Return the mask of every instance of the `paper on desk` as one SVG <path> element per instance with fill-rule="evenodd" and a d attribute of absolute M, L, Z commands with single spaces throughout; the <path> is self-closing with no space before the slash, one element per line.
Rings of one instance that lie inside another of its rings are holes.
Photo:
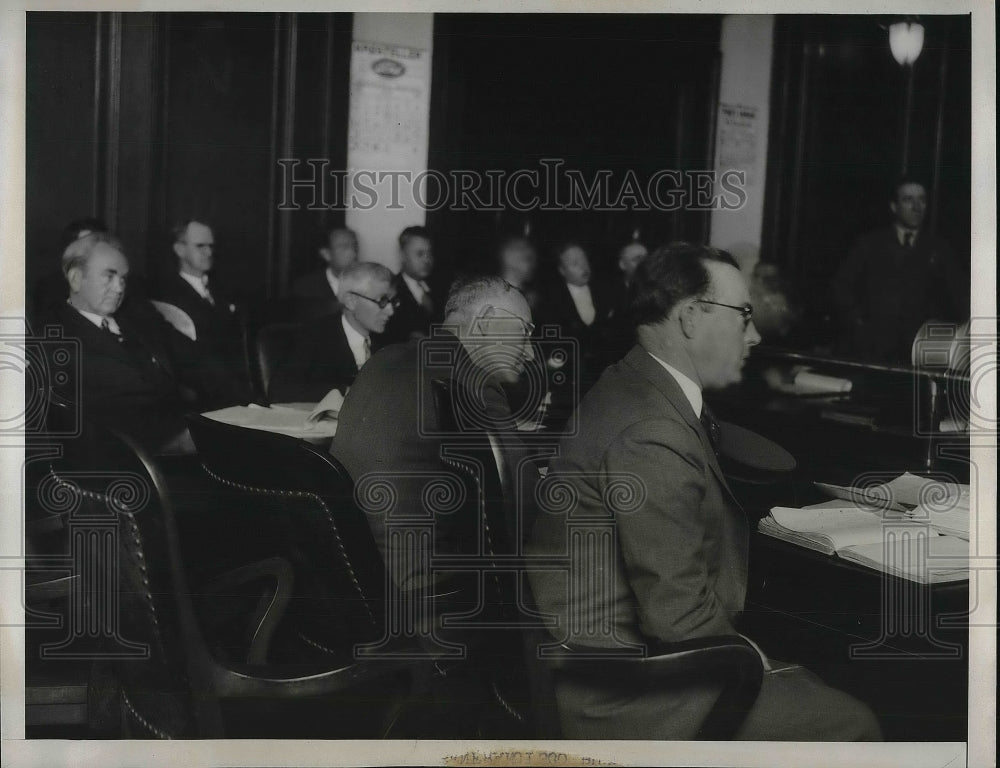
<path fill-rule="evenodd" d="M 969 563 L 969 543 L 957 537 L 943 535 L 926 537 L 896 537 L 882 542 L 856 545 L 841 550 L 838 554 L 841 558 L 899 577 L 923 584 L 959 581 L 968 579 Z"/>
<path fill-rule="evenodd" d="M 344 402 L 344 395 L 337 389 L 331 389 L 312 410 L 308 415 L 306 419 L 306 424 L 315 424 L 325 419 L 336 419 Z"/>
<path fill-rule="evenodd" d="M 874 506 L 884 509 L 905 511 L 928 502 L 937 508 L 958 507 L 969 508 L 969 486 L 920 477 L 907 472 L 887 483 L 866 488 L 860 488 L 815 482 L 816 487 L 837 498 L 852 501 L 858 504 Z"/>

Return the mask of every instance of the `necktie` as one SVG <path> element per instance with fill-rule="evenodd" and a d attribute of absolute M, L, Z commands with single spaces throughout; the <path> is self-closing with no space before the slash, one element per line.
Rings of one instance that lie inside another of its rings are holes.
<path fill-rule="evenodd" d="M 203 297 L 210 305 L 214 306 L 215 304 L 214 300 L 208 287 L 208 275 L 203 275 L 201 279 L 204 293 L 203 292 Z"/>
<path fill-rule="evenodd" d="M 721 428 L 711 413 L 707 405 L 703 404 L 700 420 L 708 436 L 714 452 L 719 456 L 719 447 L 721 439 Z"/>
<path fill-rule="evenodd" d="M 365 337 L 363 345 L 363 362 L 366 363 L 370 359 L 371 355 L 371 344 L 370 337 Z"/>
<path fill-rule="evenodd" d="M 101 324 L 101 329 L 114 337 L 119 342 L 123 342 L 124 338 L 120 331 L 117 332 L 111 328 L 109 317 L 102 317 Z"/>
<path fill-rule="evenodd" d="M 914 233 L 910 231 L 906 231 L 904 234 L 904 248 L 909 249 L 913 247 Z"/>
<path fill-rule="evenodd" d="M 419 302 L 421 307 L 429 314 L 433 314 L 434 308 L 433 300 L 431 299 L 429 287 L 426 282 L 421 281 L 419 284 L 423 292 Z"/>

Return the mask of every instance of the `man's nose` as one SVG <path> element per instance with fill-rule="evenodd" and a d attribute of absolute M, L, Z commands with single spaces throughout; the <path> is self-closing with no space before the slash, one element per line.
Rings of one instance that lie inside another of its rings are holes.
<path fill-rule="evenodd" d="M 384 308 L 384 310 L 389 317 L 393 316 L 395 309 L 393 303 L 388 303 Z"/>
<path fill-rule="evenodd" d="M 751 321 L 748 326 L 745 333 L 745 343 L 749 346 L 754 346 L 760 343 L 761 337 L 753 321 Z"/>

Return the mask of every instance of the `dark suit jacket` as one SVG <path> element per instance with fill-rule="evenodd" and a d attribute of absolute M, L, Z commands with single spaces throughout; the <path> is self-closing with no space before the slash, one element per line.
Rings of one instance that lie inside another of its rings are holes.
<path fill-rule="evenodd" d="M 70 377 L 63 383 L 56 383 L 55 391 L 65 399 L 77 402 L 84 417 L 123 431 L 155 450 L 186 430 L 183 414 L 188 411 L 213 409 L 234 403 L 226 401 L 218 367 L 202 361 L 190 341 L 171 327 L 149 306 L 133 301 L 128 311 L 120 310 L 115 316 L 124 340 L 98 328 L 69 305 L 64 305 L 56 310 L 52 319 L 62 330 L 64 337 L 74 341 Z"/>
<path fill-rule="evenodd" d="M 874 361 L 910 364 L 913 338 L 921 325 L 931 319 L 961 322 L 968 318 L 970 287 L 969 276 L 960 268 L 950 247 L 942 239 L 921 232 L 911 249 L 906 249 L 899 244 L 894 225 L 859 237 L 840 268 L 833 284 L 834 299 L 843 330 L 841 348 L 846 353 Z"/>
<path fill-rule="evenodd" d="M 306 322 L 339 312 L 342 306 L 332 289 L 327 278 L 325 266 L 321 269 L 304 274 L 293 282 L 290 292 L 293 319 L 299 322 Z"/>
<path fill-rule="evenodd" d="M 359 372 L 342 324 L 342 315 L 338 313 L 318 319 L 303 327 L 302 333 L 283 361 L 279 361 L 275 368 L 269 388 L 269 401 L 274 402 L 318 402 L 334 387 L 344 393 L 353 383 Z"/>
<path fill-rule="evenodd" d="M 570 487 L 571 509 L 540 510 L 530 541 L 529 555 L 564 555 L 568 550 L 568 522 L 612 526 L 610 560 L 594 558 L 583 548 L 566 571 L 528 571 L 539 609 L 560 617 L 559 628 L 551 631 L 565 634 L 569 627 L 610 627 L 612 631 L 570 636 L 578 644 L 612 647 L 652 639 L 670 642 L 705 636 L 732 634 L 746 594 L 748 558 L 748 522 L 725 480 L 702 424 L 673 377 L 638 345 L 620 362 L 609 367 L 579 407 L 579 434 L 564 439 L 544 483 L 566 483 Z M 679 691 L 615 692 L 613 702 L 605 700 L 606 693 L 569 685 L 556 689 L 567 738 L 587 738 L 588 728 L 610 723 L 609 732 L 632 733 L 645 728 L 646 738 L 692 737 L 714 700 L 715 692 L 708 686 Z M 632 499 L 614 491 L 624 483 L 636 492 Z"/>
<path fill-rule="evenodd" d="M 444 299 L 431 287 L 430 295 L 434 306 L 434 312 L 427 312 L 418 302 L 410 290 L 403 276 L 401 272 L 395 276 L 393 282 L 400 304 L 387 325 L 385 336 L 392 343 L 409 341 L 413 333 L 429 334 L 429 329 L 432 323 L 437 322 L 442 316 Z"/>
<path fill-rule="evenodd" d="M 178 274 L 174 272 L 164 278 L 159 287 L 158 298 L 179 308 L 192 319 L 196 330 L 196 345 L 202 354 L 219 359 L 230 375 L 234 399 L 246 403 L 251 397 L 244 348 L 245 309 L 237 299 L 214 281 L 210 281 L 209 286 L 215 305 L 202 298 L 192 286 Z"/>
<path fill-rule="evenodd" d="M 386 535 L 386 521 L 401 517 L 430 519 L 433 523 L 436 553 L 478 553 L 481 537 L 477 534 L 479 519 L 455 512 L 441 513 L 440 505 L 428 509 L 425 488 L 431 479 L 455 474 L 441 463 L 443 452 L 470 446 L 490 428 L 497 432 L 514 498 L 532 499 L 537 472 L 517 437 L 505 395 L 499 387 L 485 387 L 480 396 L 474 395 L 475 371 L 458 339 L 450 334 L 388 346 L 372 357 L 361 371 L 340 412 L 337 432 L 330 451 L 344 464 L 364 497 L 364 478 L 379 475 L 390 484 L 397 502 L 386 514 L 369 514 L 369 521 L 384 559 L 400 566 L 391 572 L 398 586 L 407 590 L 430 580 L 418 552 L 407 558 L 391 557 Z M 435 401 L 434 380 L 450 380 L 459 393 L 455 429 L 445 423 Z M 514 541 L 525 526 L 509 519 L 508 541 Z"/>

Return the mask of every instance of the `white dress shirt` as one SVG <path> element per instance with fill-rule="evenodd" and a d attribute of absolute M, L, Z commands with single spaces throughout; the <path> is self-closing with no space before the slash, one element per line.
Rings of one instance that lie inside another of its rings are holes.
<path fill-rule="evenodd" d="M 577 311 L 581 319 L 585 325 L 590 326 L 594 321 L 596 317 L 596 310 L 594 306 L 592 296 L 589 285 L 579 286 L 573 284 L 567 283 L 567 287 L 569 291 Z"/>
<path fill-rule="evenodd" d="M 649 352 L 648 354 L 657 362 L 672 376 L 691 405 L 696 417 L 700 419 L 703 406 L 703 396 L 702 391 L 698 384 L 689 377 L 674 367 Z"/>
<path fill-rule="evenodd" d="M 429 285 L 424 281 L 419 281 L 413 278 L 404 272 L 402 275 L 403 279 L 411 293 L 418 303 L 422 303 L 424 296 L 430 292 Z"/>
<path fill-rule="evenodd" d="M 896 224 L 897 242 L 902 246 L 906 245 L 906 237 L 908 233 L 911 238 L 911 247 L 914 245 L 918 235 L 919 230 L 910 229 L 897 225 Z"/>
<path fill-rule="evenodd" d="M 85 318 L 95 325 L 97 328 L 102 329 L 105 321 L 107 321 L 109 330 L 116 335 L 121 335 L 121 330 L 114 317 L 109 315 L 104 316 L 77 308 L 71 304 L 74 309 Z"/>
<path fill-rule="evenodd" d="M 346 317 L 342 315 L 342 323 L 348 343 L 359 371 L 370 357 L 370 341 L 368 336 L 363 335 L 354 328 L 348 321 Z"/>
<path fill-rule="evenodd" d="M 214 300 L 208 288 L 208 283 L 209 279 L 207 274 L 199 277 L 183 272 L 178 273 L 202 298 L 214 304 Z"/>

